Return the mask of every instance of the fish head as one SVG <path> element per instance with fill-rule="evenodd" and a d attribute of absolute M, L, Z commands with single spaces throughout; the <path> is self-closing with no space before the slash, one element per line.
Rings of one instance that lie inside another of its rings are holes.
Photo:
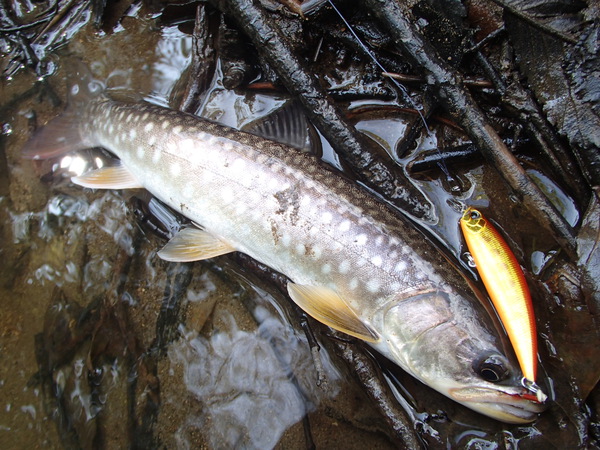
<path fill-rule="evenodd" d="M 419 380 L 443 394 L 471 409 L 500 421 L 508 423 L 526 423 L 534 421 L 546 407 L 523 383 L 523 375 L 514 357 L 509 359 L 502 350 L 501 339 L 486 326 L 485 314 L 476 308 L 471 302 L 455 293 L 449 293 L 437 290 L 421 293 L 389 304 L 383 316 L 383 337 L 387 355 Z"/>

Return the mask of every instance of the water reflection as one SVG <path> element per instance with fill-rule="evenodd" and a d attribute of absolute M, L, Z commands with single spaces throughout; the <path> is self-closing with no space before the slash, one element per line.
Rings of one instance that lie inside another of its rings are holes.
<path fill-rule="evenodd" d="M 316 387 L 315 371 L 306 341 L 264 308 L 258 306 L 254 316 L 261 318 L 257 329 L 249 332 L 240 329 L 233 315 L 224 312 L 217 320 L 223 324 L 223 328 L 208 337 L 199 336 L 196 332 L 182 329 L 183 338 L 169 349 L 170 364 L 182 364 L 186 389 L 203 404 L 200 414 L 188 420 L 184 427 L 194 426 L 203 430 L 212 448 L 273 448 L 288 428 L 299 421 L 309 412 L 313 411 L 323 396 L 334 396 L 338 393 L 337 382 L 340 376 L 330 364 L 326 365 L 329 387 L 328 394 Z M 186 433 L 181 428 L 178 432 L 178 443 L 184 443 Z M 189 442 L 185 442 L 185 447 L 194 446 Z M 328 361 L 323 351 L 322 356 Z"/>

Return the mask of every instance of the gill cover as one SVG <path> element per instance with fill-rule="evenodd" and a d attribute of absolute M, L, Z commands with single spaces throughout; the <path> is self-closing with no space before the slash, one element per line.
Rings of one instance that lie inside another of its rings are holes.
<path fill-rule="evenodd" d="M 519 368 L 511 363 L 498 349 L 495 339 L 480 323 L 473 309 L 459 302 L 453 304 L 452 295 L 439 290 L 426 292 L 393 303 L 384 313 L 384 338 L 389 344 L 388 348 L 392 358 L 407 371 L 427 385 L 469 408 L 498 420 L 509 423 L 525 423 L 533 421 L 545 407 L 523 387 Z M 470 321 L 464 317 L 458 318 L 459 313 L 470 316 Z"/>

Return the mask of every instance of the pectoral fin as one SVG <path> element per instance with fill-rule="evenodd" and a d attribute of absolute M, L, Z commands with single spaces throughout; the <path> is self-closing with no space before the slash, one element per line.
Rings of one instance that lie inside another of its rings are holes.
<path fill-rule="evenodd" d="M 122 164 L 117 164 L 119 165 L 105 167 L 95 170 L 90 171 L 80 176 L 71 178 L 74 183 L 85 187 L 97 189 L 126 189 L 141 188 L 143 187 L 138 181 L 133 174 L 126 169 Z"/>
<path fill-rule="evenodd" d="M 375 342 L 379 340 L 379 336 L 358 318 L 356 314 L 334 290 L 324 287 L 318 287 L 295 284 L 290 282 L 288 285 L 288 292 L 294 302 L 315 319 L 337 330 L 353 336 L 368 342 Z"/>
<path fill-rule="evenodd" d="M 205 231 L 195 228 L 190 228 L 181 229 L 158 253 L 158 256 L 167 261 L 180 262 L 187 262 L 207 259 L 229 253 L 235 251 L 233 247 L 211 234 Z"/>

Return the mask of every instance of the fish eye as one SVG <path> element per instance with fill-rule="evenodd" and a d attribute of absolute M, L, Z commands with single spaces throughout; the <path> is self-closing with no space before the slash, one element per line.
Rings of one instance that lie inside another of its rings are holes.
<path fill-rule="evenodd" d="M 481 216 L 480 212 L 476 210 L 472 210 L 470 213 L 470 217 L 473 221 L 474 220 L 481 218 Z"/>
<path fill-rule="evenodd" d="M 474 366 L 474 370 L 485 380 L 494 383 L 503 381 L 509 377 L 509 371 L 506 366 L 505 361 L 500 357 L 496 355 L 492 355 L 478 361 Z"/>

